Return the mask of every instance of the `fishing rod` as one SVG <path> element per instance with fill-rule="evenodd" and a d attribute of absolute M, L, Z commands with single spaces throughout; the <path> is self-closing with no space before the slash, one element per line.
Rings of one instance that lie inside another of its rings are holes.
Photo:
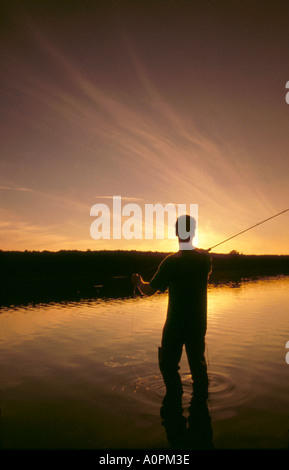
<path fill-rule="evenodd" d="M 236 237 L 258 226 L 280 215 L 288 211 L 289 211 L 289 208 L 286 209 L 266 219 L 251 226 L 246 229 L 239 232 L 234 235 L 233 235 L 228 238 L 209 248 L 207 251 L 211 251 L 214 248 Z"/>
<path fill-rule="evenodd" d="M 288 208 L 284 210 L 257 223 L 235 234 L 216 244 L 206 250 L 206 251 L 210 251 L 214 248 L 248 231 L 276 217 L 289 211 L 289 208 Z M 151 267 L 143 271 L 144 272 L 149 270 L 153 268 L 154 267 Z"/>

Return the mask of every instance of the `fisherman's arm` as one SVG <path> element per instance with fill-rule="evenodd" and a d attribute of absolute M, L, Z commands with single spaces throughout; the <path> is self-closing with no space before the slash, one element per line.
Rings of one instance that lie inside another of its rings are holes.
<path fill-rule="evenodd" d="M 140 291 L 141 293 L 145 295 L 150 296 L 154 295 L 157 291 L 157 290 L 153 288 L 149 282 L 145 282 L 140 275 L 136 274 L 133 274 L 132 277 L 132 281 L 133 285 L 137 287 Z"/>

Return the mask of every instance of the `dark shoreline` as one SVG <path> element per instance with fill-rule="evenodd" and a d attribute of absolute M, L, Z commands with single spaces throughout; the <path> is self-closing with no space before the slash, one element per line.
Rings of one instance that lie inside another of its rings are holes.
<path fill-rule="evenodd" d="M 145 280 L 149 280 L 153 275 L 159 264 L 169 253 L 132 251 L 74 251 L 63 250 L 56 252 L 40 251 L 0 251 L 0 305 L 9 305 L 22 303 L 70 300 L 75 300 L 83 298 L 113 297 L 117 298 L 131 296 L 133 292 L 130 280 L 131 274 L 135 272 L 140 273 Z M 226 283 L 234 286 L 247 279 L 283 275 L 289 275 L 289 255 L 244 255 L 236 253 L 224 254 L 212 253 L 213 270 L 208 283 L 215 285 Z"/>

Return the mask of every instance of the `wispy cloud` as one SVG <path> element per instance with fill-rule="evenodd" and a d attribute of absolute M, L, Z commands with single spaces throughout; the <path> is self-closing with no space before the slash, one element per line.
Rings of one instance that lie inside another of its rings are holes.
<path fill-rule="evenodd" d="M 33 192 L 33 189 L 24 187 L 18 187 L 8 186 L 0 185 L 0 190 L 6 191 L 18 191 L 29 192 Z"/>
<path fill-rule="evenodd" d="M 80 246 L 85 249 L 89 246 L 90 239 L 84 240 L 74 234 L 69 234 L 69 230 L 65 230 L 65 227 L 58 226 L 51 224 L 44 226 L 25 220 L 10 212 L 5 210 L 5 220 L 0 221 L 0 238 L 1 242 L 0 249 L 8 250 L 12 249 L 23 250 L 59 250 L 64 248 L 67 249 L 76 249 Z M 14 243 L 10 243 L 12 239 Z M 77 243 L 80 241 L 80 245 Z"/>
<path fill-rule="evenodd" d="M 186 96 L 198 89 L 196 75 L 192 72 L 192 82 L 187 89 L 178 90 L 178 76 L 167 82 L 165 73 L 157 80 L 161 64 L 156 68 L 137 48 L 138 42 L 126 37 L 128 76 L 132 77 L 132 94 L 119 87 L 113 80 L 106 82 L 103 74 L 91 73 L 92 67 L 81 66 L 77 59 L 77 52 L 60 43 L 60 35 L 50 34 L 47 26 L 35 23 L 27 16 L 21 24 L 26 28 L 26 40 L 34 39 L 28 61 L 21 57 L 4 61 L 4 74 L 15 78 L 8 87 L 12 105 L 8 110 L 14 136 L 14 126 L 20 122 L 21 141 L 14 148 L 10 138 L 7 148 L 13 147 L 13 172 L 18 178 L 12 178 L 12 162 L 6 178 L 1 177 L 0 190 L 20 194 L 1 195 L 7 199 L 3 207 L 15 210 L 15 228 L 19 222 L 25 241 L 29 242 L 29 234 L 34 233 L 53 243 L 58 239 L 58 226 L 48 225 L 51 220 L 62 219 L 63 225 L 76 220 L 81 224 L 89 226 L 89 209 L 96 199 L 112 201 L 114 195 L 120 194 L 124 201 L 150 202 L 165 200 L 171 203 L 195 203 L 201 205 L 200 216 L 203 220 L 201 230 L 209 245 L 212 237 L 216 240 L 255 222 L 257 213 L 264 217 L 274 211 L 273 191 L 264 191 L 268 179 L 262 176 L 263 159 L 257 173 L 252 164 L 252 155 L 246 149 L 246 129 L 241 133 L 240 146 L 232 139 L 226 123 L 230 116 L 237 116 L 235 105 L 228 102 L 226 121 L 220 114 L 221 126 L 206 112 L 205 124 L 199 123 L 199 107 L 178 104 L 177 93 L 186 101 Z M 10 240 L 20 243 L 21 232 L 14 231 L 12 224 Z M 24 174 L 16 173 L 17 158 L 26 165 Z M 209 102 L 214 96 L 208 88 L 209 96 L 199 97 L 196 102 Z M 59 241 L 68 244 L 71 240 L 59 234 Z M 47 228 L 37 225 L 47 218 Z M 33 52 L 39 63 L 36 67 L 32 59 Z M 20 209 L 26 207 L 25 222 Z M 175 83 L 174 89 L 168 87 L 168 83 Z M 10 225 L 3 221 L 3 230 Z M 238 123 L 238 128 L 245 124 L 243 120 Z M 28 131 L 24 136 L 23 124 Z M 118 191 L 123 187 L 124 196 Z M 29 113 L 25 111 L 28 102 Z M 284 199 L 287 193 L 284 185 Z"/>
<path fill-rule="evenodd" d="M 121 199 L 124 200 L 142 201 L 144 201 L 144 199 L 142 198 L 133 197 L 123 196 L 121 194 Z M 106 199 L 110 200 L 119 195 L 105 196 L 98 195 L 93 197 L 95 197 L 95 199 Z"/>

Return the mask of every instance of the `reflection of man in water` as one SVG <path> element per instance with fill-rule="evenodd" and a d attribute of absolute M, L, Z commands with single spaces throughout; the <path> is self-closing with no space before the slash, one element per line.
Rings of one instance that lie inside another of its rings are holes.
<path fill-rule="evenodd" d="M 164 292 L 169 288 L 169 300 L 166 321 L 163 330 L 161 347 L 159 349 L 159 365 L 166 387 L 167 399 L 181 396 L 183 392 L 181 379 L 178 371 L 184 345 L 193 381 L 193 389 L 194 395 L 206 393 L 208 386 L 207 367 L 205 357 L 205 339 L 207 324 L 207 285 L 208 277 L 211 271 L 211 258 L 208 252 L 195 248 L 192 243 L 195 234 L 196 220 L 189 216 L 180 216 L 176 223 L 176 232 L 179 242 L 179 251 L 166 257 L 160 265 L 156 274 L 150 282 L 146 282 L 137 274 L 132 276 L 132 281 L 144 295 L 152 295 L 158 291 Z"/>

